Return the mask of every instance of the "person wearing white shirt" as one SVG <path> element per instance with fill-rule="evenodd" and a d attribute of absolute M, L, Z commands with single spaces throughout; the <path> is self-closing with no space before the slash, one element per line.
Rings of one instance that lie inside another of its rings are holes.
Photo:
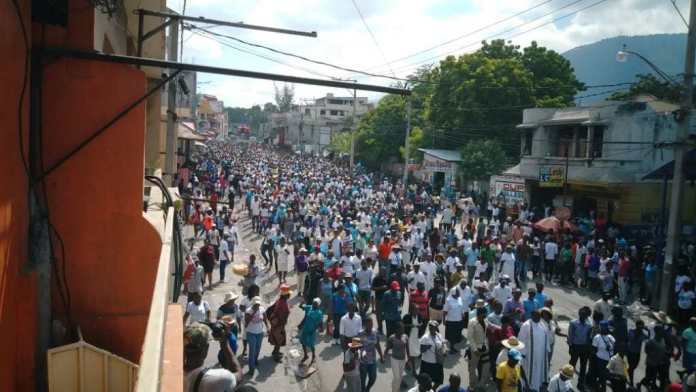
<path fill-rule="evenodd" d="M 449 255 L 445 261 L 445 272 L 449 275 L 455 272 L 456 272 L 456 265 L 460 263 L 460 258 L 456 255 L 456 251 L 452 250 Z"/>
<path fill-rule="evenodd" d="M 418 283 L 423 283 L 427 288 L 427 280 L 425 275 L 420 270 L 420 265 L 417 263 L 413 265 L 413 270 L 408 273 L 407 276 L 408 290 L 415 290 Z"/>
<path fill-rule="evenodd" d="M 362 331 L 362 320 L 360 316 L 355 313 L 355 309 L 353 305 L 348 305 L 348 313 L 343 316 L 340 321 L 339 326 L 339 334 L 342 340 L 342 347 L 345 349 L 352 338 L 358 336 Z"/>
<path fill-rule="evenodd" d="M 220 240 L 219 249 L 219 267 L 220 283 L 228 282 L 225 277 L 226 267 L 230 261 L 231 255 L 228 240 L 228 234 L 225 234 L 223 238 Z"/>
<path fill-rule="evenodd" d="M 200 293 L 194 293 L 192 301 L 188 302 L 184 316 L 184 324 L 186 325 L 188 320 L 190 320 L 190 324 L 197 322 L 209 321 L 211 312 L 209 303 L 207 301 L 203 301 Z"/>
<path fill-rule="evenodd" d="M 437 267 L 435 263 L 428 257 L 424 262 L 420 263 L 420 268 L 421 272 L 425 275 L 426 279 L 426 290 L 431 290 L 434 286 L 435 275 Z"/>
<path fill-rule="evenodd" d="M 512 288 L 508 286 L 508 282 L 509 278 L 507 275 L 503 275 L 499 281 L 499 283 L 493 288 L 492 293 L 493 298 L 503 306 L 512 296 Z"/>
<path fill-rule="evenodd" d="M 461 280 L 455 288 L 458 292 L 464 306 L 466 310 L 472 305 L 474 297 L 474 293 L 468 284 L 466 280 Z"/>
<path fill-rule="evenodd" d="M 453 354 L 457 351 L 455 347 L 462 339 L 463 319 L 463 315 L 466 309 L 457 289 L 457 288 L 450 289 L 450 294 L 447 299 L 444 306 L 443 311 L 445 323 L 445 338 L 450 344 L 450 350 Z"/>
<path fill-rule="evenodd" d="M 392 251 L 389 256 L 389 259 L 390 265 L 392 269 L 393 270 L 398 267 L 402 267 L 404 262 L 403 257 L 401 250 L 401 247 L 398 245 L 396 245 L 392 247 Z"/>

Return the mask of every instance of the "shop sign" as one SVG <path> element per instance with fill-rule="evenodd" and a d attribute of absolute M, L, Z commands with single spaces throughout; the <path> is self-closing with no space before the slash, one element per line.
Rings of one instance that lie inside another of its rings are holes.
<path fill-rule="evenodd" d="M 565 168 L 561 166 L 547 166 L 545 167 L 540 167 L 539 172 L 539 187 L 563 187 L 565 179 Z"/>
<path fill-rule="evenodd" d="M 506 206 L 511 207 L 517 204 L 523 204 L 526 200 L 526 189 L 524 179 L 512 176 L 492 176 L 490 180 L 489 194 L 490 194 L 499 199 L 503 199 Z"/>
<path fill-rule="evenodd" d="M 424 153 L 424 158 L 422 164 L 422 168 L 429 171 L 434 172 L 454 173 L 454 165 L 452 162 L 448 162 L 429 155 Z"/>

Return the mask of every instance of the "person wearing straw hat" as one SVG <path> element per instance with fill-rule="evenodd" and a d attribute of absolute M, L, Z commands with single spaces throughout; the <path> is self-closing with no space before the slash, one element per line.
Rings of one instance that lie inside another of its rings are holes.
<path fill-rule="evenodd" d="M 216 316 L 218 320 L 225 316 L 231 316 L 235 319 L 238 324 L 242 324 L 241 323 L 243 316 L 236 302 L 239 297 L 239 295 L 233 291 L 225 293 L 223 304 L 218 308 Z"/>
<path fill-rule="evenodd" d="M 571 381 L 574 375 L 574 368 L 571 364 L 566 364 L 560 368 L 558 373 L 551 378 L 548 387 L 547 392 L 569 392 L 573 391 L 572 385 Z"/>
<path fill-rule="evenodd" d="M 361 339 L 358 337 L 354 337 L 347 345 L 347 349 L 343 354 L 343 363 L 344 378 L 348 392 L 361 392 L 361 383 L 359 366 L 360 360 L 360 355 L 359 350 L 362 346 Z"/>
<path fill-rule="evenodd" d="M 501 342 L 502 348 L 497 357 L 495 362 L 496 366 L 506 361 L 508 357 L 508 351 L 511 349 L 515 349 L 519 351 L 524 351 L 525 345 L 514 336 L 512 336 L 507 339 L 505 339 Z"/>

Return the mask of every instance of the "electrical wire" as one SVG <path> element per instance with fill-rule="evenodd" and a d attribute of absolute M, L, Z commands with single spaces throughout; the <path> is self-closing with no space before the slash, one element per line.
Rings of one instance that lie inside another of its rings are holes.
<path fill-rule="evenodd" d="M 553 19 L 540 25 L 534 27 L 504 38 L 506 40 L 510 40 L 512 39 L 539 29 L 546 26 L 567 18 L 593 7 L 597 6 L 607 1 L 608 0 L 600 0 L 596 2 L 569 13 Z M 478 40 L 451 51 L 416 62 L 394 69 L 397 71 L 413 68 L 426 63 L 454 53 L 473 46 L 480 44 L 482 40 Z M 491 35 L 484 38 L 483 40 L 495 39 L 499 35 L 513 30 L 524 25 L 530 24 L 539 19 L 538 17 L 537 19 L 517 26 L 504 32 Z M 565 8 L 584 0 L 578 0 L 562 8 Z M 547 13 L 544 17 L 549 15 Z"/>
<path fill-rule="evenodd" d="M 335 77 L 331 75 L 319 72 L 313 70 L 288 63 L 266 55 L 260 54 L 256 52 L 238 47 L 233 45 L 219 37 L 220 35 L 225 36 L 221 34 L 212 34 L 209 32 L 204 30 L 203 29 L 204 33 L 200 33 L 196 31 L 192 31 L 192 35 L 193 34 L 213 40 L 219 43 L 224 46 L 234 49 L 240 52 L 252 55 L 269 61 L 283 65 L 306 72 L 313 75 L 320 76 L 331 79 Z M 196 30 L 202 30 L 201 28 Z"/>
<path fill-rule="evenodd" d="M 392 60 L 391 63 L 395 63 L 407 59 L 415 57 L 419 55 L 447 45 L 454 42 L 490 28 L 502 23 L 506 22 L 551 2 L 555 0 L 546 0 L 524 10 L 502 19 L 471 31 L 457 37 L 447 40 L 439 44 L 433 46 L 405 56 Z M 377 66 L 366 69 L 369 71 L 381 67 Z"/>
<path fill-rule="evenodd" d="M 30 53 L 30 49 L 28 36 L 26 26 L 21 12 L 21 8 L 17 0 L 12 0 L 18 20 L 22 35 L 25 51 L 23 71 L 21 91 L 18 100 L 17 118 L 18 124 L 18 138 L 20 158 L 27 177 L 31 177 L 31 174 L 28 161 L 25 153 L 24 138 L 24 100 L 29 81 Z"/>
<path fill-rule="evenodd" d="M 227 39 L 242 43 L 246 45 L 263 49 L 283 55 L 299 59 L 308 62 L 333 68 L 339 70 L 364 74 L 370 76 L 395 80 L 402 82 L 414 82 L 426 84 L 442 85 L 446 83 L 434 81 L 429 81 L 412 78 L 396 78 L 388 75 L 374 74 L 337 65 L 320 60 L 316 60 L 300 55 L 293 53 L 254 43 L 229 35 L 208 30 L 188 23 L 185 27 L 193 32 L 200 31 L 214 37 Z M 546 87 L 541 86 L 537 87 L 525 86 L 477 86 L 478 89 L 534 89 L 538 90 L 551 89 L 555 89 L 561 87 L 578 87 L 574 85 L 558 85 Z M 631 82 L 622 82 L 614 84 L 592 85 L 584 86 L 584 88 L 602 88 L 634 84 Z M 242 51 L 242 50 L 233 46 L 229 46 L 235 49 Z M 256 53 L 251 54 L 261 57 L 263 56 Z M 270 60 L 277 62 L 279 60 Z M 290 66 L 289 64 L 284 64 Z"/>
<path fill-rule="evenodd" d="M 385 64 L 389 69 L 390 72 L 395 78 L 396 76 L 392 68 L 390 63 L 387 59 L 384 53 L 373 32 L 369 26 L 360 9 L 357 4 L 356 0 L 351 0 L 354 7 L 361 19 L 375 46 L 378 50 Z"/>
<path fill-rule="evenodd" d="M 685 25 L 687 28 L 688 30 L 689 24 L 679 8 L 676 3 L 676 0 L 668 0 L 672 5 Z"/>

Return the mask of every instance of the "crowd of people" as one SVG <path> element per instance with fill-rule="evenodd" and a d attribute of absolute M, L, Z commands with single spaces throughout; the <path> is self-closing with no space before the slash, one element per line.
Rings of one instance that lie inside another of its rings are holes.
<path fill-rule="evenodd" d="M 540 232 L 533 226 L 534 215 L 523 205 L 512 216 L 494 199 L 481 194 L 466 198 L 436 197 L 427 184 L 404 185 L 379 175 L 355 170 L 318 156 L 295 154 L 258 146 L 244 148 L 211 141 L 207 157 L 179 172 L 179 189 L 184 198 L 182 214 L 195 230 L 185 275 L 188 299 L 184 319 L 187 356 L 187 386 L 209 382 L 231 391 L 243 378 L 236 352 L 247 358 L 248 376 L 255 374 L 265 334 L 273 347 L 272 358 L 281 363 L 291 327 L 287 325 L 291 311 L 305 314 L 296 332 L 303 350 L 302 365 L 311 366 L 316 360 L 316 345 L 324 333 L 342 350 L 344 387 L 351 392 L 369 392 L 376 382 L 378 362 L 388 361 L 392 372 L 391 390 L 438 391 L 486 390 L 495 387 L 499 392 L 532 391 L 566 392 L 574 389 L 604 391 L 607 384 L 616 392 L 641 386 L 652 390 L 696 386 L 696 318 L 692 318 L 694 302 L 694 247 L 685 247 L 675 287 L 678 323 L 662 311 L 653 314 L 650 328 L 641 317 L 627 318 L 625 307 L 637 299 L 650 303 L 654 294 L 659 255 L 654 247 L 631 244 L 613 227 L 598 227 L 587 237 L 568 230 Z M 603 296 L 590 307 L 582 307 L 565 332 L 558 324 L 553 300 L 545 290 L 545 283 L 589 288 Z M 228 269 L 241 276 L 241 295 L 230 291 L 215 315 L 202 295 L 213 286 L 213 271 L 218 265 L 220 280 L 226 282 Z M 240 243 L 238 217 L 247 215 L 251 230 L 261 237 L 261 247 L 246 260 L 235 260 L 235 247 Z M 219 361 L 222 369 L 206 369 L 199 359 L 209 331 L 220 343 Z M 271 304 L 264 304 L 260 295 L 261 276 L 272 276 L 280 297 Z M 563 337 L 567 342 L 571 363 L 556 369 L 551 367 L 554 349 Z M 455 372 L 445 378 L 444 363 L 449 360 L 468 362 L 468 387 Z M 682 356 L 684 371 L 680 380 L 670 380 L 670 364 Z M 645 377 L 634 381 L 634 372 L 645 352 Z M 417 386 L 406 385 L 404 374 L 411 373 L 417 380 Z M 296 294 L 302 305 L 292 308 L 287 301 Z M 197 239 L 204 244 L 194 250 Z"/>

